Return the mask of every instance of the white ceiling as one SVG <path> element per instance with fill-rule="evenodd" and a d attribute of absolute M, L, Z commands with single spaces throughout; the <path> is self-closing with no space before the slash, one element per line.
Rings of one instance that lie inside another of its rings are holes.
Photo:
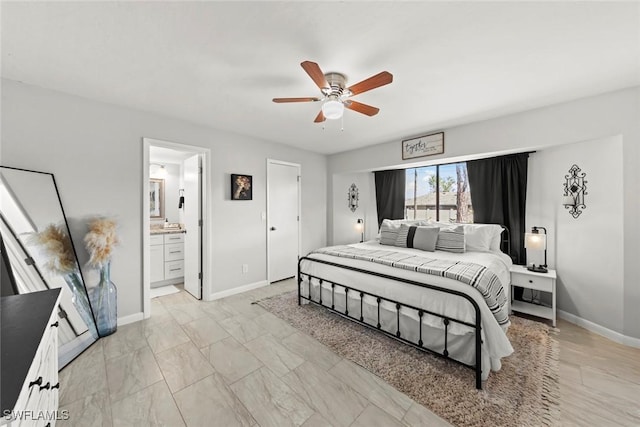
<path fill-rule="evenodd" d="M 387 141 L 398 140 L 430 131 L 640 84 L 640 2 L 427 2 L 83 2 L 3 2 L 1 7 L 2 77 L 137 109 L 145 110 L 322 153 L 333 153 Z M 339 121 L 327 121 L 326 128 L 312 122 L 320 108 L 320 104 L 273 104 L 272 97 L 319 96 L 319 90 L 298 64 L 306 59 L 319 63 L 323 70 L 344 72 L 353 84 L 385 69 L 395 75 L 393 84 L 354 97 L 358 101 L 381 108 L 380 114 L 371 118 L 346 110 L 342 132 Z"/>

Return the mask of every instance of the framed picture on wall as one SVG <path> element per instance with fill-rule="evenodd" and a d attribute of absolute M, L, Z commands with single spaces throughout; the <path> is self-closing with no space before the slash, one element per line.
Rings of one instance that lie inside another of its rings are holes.
<path fill-rule="evenodd" d="M 402 141 L 402 159 L 405 160 L 420 157 L 435 155 L 444 153 L 444 132 L 434 133 L 435 134 L 426 135 Z"/>
<path fill-rule="evenodd" d="M 150 218 L 155 219 L 163 219 L 165 215 L 164 202 L 164 179 L 150 179 Z"/>
<path fill-rule="evenodd" d="M 252 175 L 236 174 L 231 174 L 231 200 L 252 200 Z"/>

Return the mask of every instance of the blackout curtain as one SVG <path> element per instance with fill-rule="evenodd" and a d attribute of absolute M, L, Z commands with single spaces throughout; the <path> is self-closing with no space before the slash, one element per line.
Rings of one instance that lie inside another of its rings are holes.
<path fill-rule="evenodd" d="M 528 153 L 517 154 L 477 160 L 467 162 L 467 169 L 473 209 L 474 213 L 474 223 L 495 223 L 504 225 L 509 228 L 511 240 L 511 256 L 516 264 L 526 265 L 526 254 L 524 245 L 526 196 L 527 184 Z"/>
<path fill-rule="evenodd" d="M 379 228 L 384 219 L 404 219 L 405 198 L 406 170 L 397 170 L 379 171 L 375 172 L 376 202 Z"/>

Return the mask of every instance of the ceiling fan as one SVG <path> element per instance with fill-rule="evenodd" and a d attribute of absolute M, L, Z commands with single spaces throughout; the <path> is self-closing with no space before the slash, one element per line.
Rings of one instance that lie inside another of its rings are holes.
<path fill-rule="evenodd" d="M 342 117 L 345 108 L 370 116 L 374 116 L 379 112 L 378 108 L 351 100 L 350 97 L 388 84 L 393 81 L 393 75 L 386 71 L 381 72 L 373 76 L 347 88 L 346 85 L 347 79 L 344 74 L 333 72 L 327 73 L 323 73 L 318 64 L 310 61 L 305 61 L 300 64 L 307 73 L 320 89 L 323 97 L 281 98 L 274 98 L 272 102 L 279 103 L 304 102 L 314 102 L 323 101 L 321 110 L 314 120 L 315 123 L 323 122 L 327 119 L 338 119 Z"/>

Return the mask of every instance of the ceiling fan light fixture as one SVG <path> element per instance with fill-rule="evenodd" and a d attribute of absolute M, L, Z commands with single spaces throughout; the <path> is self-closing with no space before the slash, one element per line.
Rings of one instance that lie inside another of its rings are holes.
<path fill-rule="evenodd" d="M 325 102 L 322 106 L 322 110 L 323 114 L 326 119 L 338 119 L 342 117 L 344 112 L 344 108 L 345 108 L 343 103 L 339 101 L 334 99 L 330 99 Z"/>

